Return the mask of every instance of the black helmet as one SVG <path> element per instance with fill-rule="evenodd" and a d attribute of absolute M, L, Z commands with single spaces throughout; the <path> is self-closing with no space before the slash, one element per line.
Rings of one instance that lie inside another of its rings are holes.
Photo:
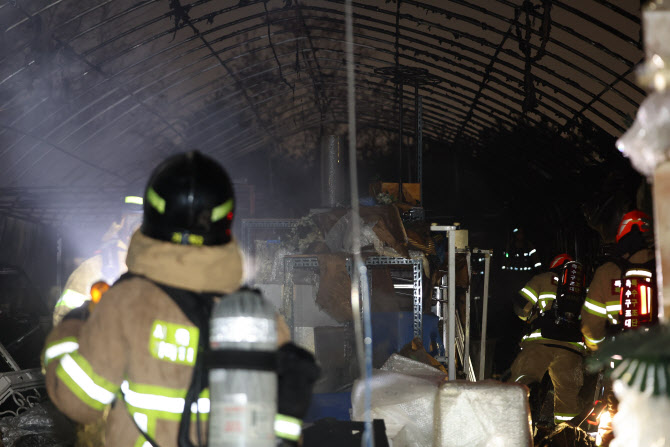
<path fill-rule="evenodd" d="M 223 168 L 214 160 L 196 150 L 172 156 L 159 165 L 152 173 L 144 195 L 144 215 L 141 232 L 149 237 L 179 244 L 196 245 L 219 245 L 227 243 L 231 240 L 231 226 L 234 208 L 234 193 L 231 181 Z"/>

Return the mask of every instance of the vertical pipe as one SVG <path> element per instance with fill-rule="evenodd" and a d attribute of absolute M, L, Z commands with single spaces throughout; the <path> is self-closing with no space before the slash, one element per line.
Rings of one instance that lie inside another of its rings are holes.
<path fill-rule="evenodd" d="M 364 382 L 364 431 L 361 444 L 368 447 L 374 447 L 374 437 L 371 412 L 372 343 L 372 334 L 367 270 L 361 256 L 361 230 L 359 208 L 356 145 L 355 85 L 353 37 L 353 17 L 352 0 L 345 0 L 345 25 L 347 88 L 348 123 L 349 163 L 349 173 L 352 219 L 352 249 L 354 261 L 352 272 L 351 297 L 352 311 L 361 378 Z M 361 323 L 361 300 L 363 310 Z"/>
<path fill-rule="evenodd" d="M 456 376 L 455 371 L 455 362 L 456 358 L 455 347 L 455 265 L 455 229 L 447 231 L 448 237 L 448 362 L 449 360 L 448 369 L 449 380 L 455 380 Z"/>
<path fill-rule="evenodd" d="M 490 261 L 490 252 L 485 253 L 485 264 L 484 283 L 483 298 L 482 321 L 482 328 L 480 350 L 480 357 L 479 380 L 484 380 L 485 370 L 485 356 L 486 346 L 487 326 L 488 304 L 489 281 Z"/>
<path fill-rule="evenodd" d="M 658 294 L 659 320 L 665 323 L 670 315 L 670 300 L 665 301 L 665 297 L 670 297 L 670 262 L 670 207 L 666 198 L 670 196 L 670 162 L 667 161 L 657 166 L 654 174 L 653 185 L 654 209 L 655 252 L 656 264 L 656 273 Z"/>
<path fill-rule="evenodd" d="M 399 185 L 398 194 L 398 202 L 402 202 L 403 200 L 402 184 L 403 180 L 402 170 L 403 144 L 403 106 L 404 86 L 401 82 L 398 85 L 399 111 L 399 131 L 398 154 L 398 181 Z"/>
<path fill-rule="evenodd" d="M 326 208 L 332 208 L 346 206 L 349 204 L 346 174 L 348 168 L 345 147 L 341 138 L 335 135 L 325 135 L 321 137 L 320 153 L 321 161 L 321 207 Z"/>
<path fill-rule="evenodd" d="M 56 284 L 59 297 L 63 292 L 63 240 L 59 229 L 58 232 L 56 246 Z"/>
<path fill-rule="evenodd" d="M 448 318 L 446 309 L 446 305 L 448 292 L 448 274 L 443 274 L 441 280 L 441 292 L 440 297 L 442 301 L 439 303 L 441 307 L 442 329 L 442 340 L 444 352 L 445 359 L 448 358 Z"/>
<path fill-rule="evenodd" d="M 288 327 L 289 327 L 291 340 L 295 340 L 294 309 L 295 290 L 293 277 L 294 269 L 294 263 L 293 259 L 283 257 L 284 277 L 284 281 L 282 289 L 282 305 L 283 315 L 286 320 Z"/>
<path fill-rule="evenodd" d="M 417 182 L 419 183 L 420 193 L 420 205 L 424 207 L 423 190 L 423 129 L 422 106 L 422 97 L 418 93 L 418 84 L 416 84 L 416 102 L 417 124 L 416 138 L 417 142 Z"/>
<path fill-rule="evenodd" d="M 464 332 L 465 339 L 464 346 L 464 370 L 466 373 L 466 377 L 471 378 L 470 375 L 470 322 L 471 300 L 471 286 L 470 288 L 471 272 L 470 264 L 471 262 L 471 254 L 469 249 L 466 254 L 468 274 L 468 287 L 466 293 L 465 327 Z M 473 381 L 476 378 L 472 377 Z"/>

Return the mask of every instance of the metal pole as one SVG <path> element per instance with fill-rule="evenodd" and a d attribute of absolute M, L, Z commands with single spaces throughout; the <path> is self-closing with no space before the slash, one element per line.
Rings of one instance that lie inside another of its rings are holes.
<path fill-rule="evenodd" d="M 670 207 L 667 200 L 661 200 L 670 196 L 670 162 L 667 161 L 657 166 L 654 174 L 653 187 L 654 207 L 653 205 L 654 217 L 656 272 L 658 294 L 659 318 L 661 322 L 667 323 L 670 316 L 670 285 Z"/>
<path fill-rule="evenodd" d="M 349 173 L 352 221 L 352 246 L 353 258 L 351 290 L 351 301 L 360 371 L 360 379 L 364 380 L 364 431 L 361 442 L 361 446 L 374 447 L 374 433 L 372 421 L 371 403 L 372 355 L 372 334 L 371 313 L 367 269 L 362 259 L 361 252 L 361 234 L 360 211 L 358 193 L 356 146 L 356 118 L 355 111 L 356 97 L 355 86 L 353 22 L 353 8 L 351 0 L 345 0 L 345 21 L 347 89 L 349 161 Z"/>
<path fill-rule="evenodd" d="M 488 304 L 489 281 L 490 263 L 490 253 L 485 253 L 485 265 L 484 282 L 483 299 L 482 322 L 482 328 L 480 350 L 480 357 L 479 380 L 483 380 L 485 372 L 485 356 L 486 346 L 487 326 Z"/>
<path fill-rule="evenodd" d="M 444 352 L 445 360 L 448 354 L 447 348 L 448 344 L 447 328 L 446 309 L 445 291 L 448 290 L 448 282 L 447 275 L 442 275 L 441 279 L 440 292 L 440 300 L 439 304 L 440 312 L 440 316 L 442 323 L 442 340 Z"/>
<path fill-rule="evenodd" d="M 447 232 L 448 236 L 448 322 L 448 370 L 449 380 L 455 380 L 456 376 L 455 371 L 455 362 L 456 358 L 455 347 L 455 264 L 455 227 Z"/>
<path fill-rule="evenodd" d="M 63 253 L 63 240 L 61 235 L 59 233 L 56 243 L 56 284 L 59 296 L 63 293 L 63 267 L 62 263 Z"/>
<path fill-rule="evenodd" d="M 398 195 L 398 202 L 403 202 L 402 184 L 403 180 L 402 171 L 402 161 L 403 149 L 402 151 L 403 143 L 403 101 L 404 87 L 402 83 L 399 83 L 398 86 L 399 110 L 399 131 L 398 154 L 398 180 L 399 184 Z"/>
<path fill-rule="evenodd" d="M 423 148 L 423 129 L 422 106 L 422 97 L 418 93 L 418 84 L 416 84 L 416 102 L 417 124 L 416 136 L 417 142 L 417 180 L 419 184 L 420 192 L 420 205 L 424 207 L 423 190 L 423 156 L 422 152 Z"/>
<path fill-rule="evenodd" d="M 11 355 L 1 343 L 0 344 L 0 357 L 2 357 L 9 367 L 15 371 L 20 371 L 21 368 L 19 366 L 16 362 Z"/>
<path fill-rule="evenodd" d="M 295 296 L 293 276 L 294 268 L 294 263 L 292 259 L 285 257 L 283 258 L 284 276 L 284 283 L 282 289 L 282 306 L 283 314 L 289 327 L 291 340 L 295 340 L 294 315 L 294 305 L 293 301 Z"/>
<path fill-rule="evenodd" d="M 471 270 L 470 266 L 471 260 L 471 254 L 468 250 L 466 254 L 468 274 L 468 287 L 466 293 L 465 325 L 464 334 L 465 339 L 464 346 L 464 370 L 468 378 L 470 378 L 470 322 L 471 300 L 471 286 L 470 288 Z M 476 378 L 472 377 L 473 381 Z"/>
<path fill-rule="evenodd" d="M 431 225 L 431 231 L 440 232 L 446 232 L 448 237 L 448 266 L 447 275 L 442 277 L 442 283 L 441 287 L 444 289 L 446 278 L 446 285 L 448 293 L 447 308 L 447 312 L 441 312 L 449 326 L 445 332 L 443 320 L 443 340 L 446 357 L 447 355 L 449 377 L 450 381 L 455 379 L 455 359 L 456 355 L 455 350 L 455 234 L 456 226 L 451 226 Z M 441 296 L 444 297 L 443 291 Z"/>

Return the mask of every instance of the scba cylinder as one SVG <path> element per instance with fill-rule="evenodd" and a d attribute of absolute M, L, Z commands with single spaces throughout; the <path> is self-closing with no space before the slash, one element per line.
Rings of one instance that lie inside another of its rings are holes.
<path fill-rule="evenodd" d="M 276 372 L 277 328 L 274 308 L 257 290 L 244 289 L 224 298 L 214 306 L 210 326 L 210 345 L 213 361 L 209 371 L 210 403 L 208 447 L 271 447 L 275 445 L 274 422 L 277 409 L 277 377 Z"/>

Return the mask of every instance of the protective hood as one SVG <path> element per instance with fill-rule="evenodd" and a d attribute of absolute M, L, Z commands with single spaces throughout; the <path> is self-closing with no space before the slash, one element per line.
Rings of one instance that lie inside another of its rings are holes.
<path fill-rule="evenodd" d="M 230 293 L 238 289 L 243 281 L 243 268 L 242 255 L 235 239 L 224 245 L 200 246 L 179 245 L 150 238 L 136 230 L 131 239 L 126 262 L 129 272 L 144 276 L 156 282 L 170 286 L 197 292 Z"/>

